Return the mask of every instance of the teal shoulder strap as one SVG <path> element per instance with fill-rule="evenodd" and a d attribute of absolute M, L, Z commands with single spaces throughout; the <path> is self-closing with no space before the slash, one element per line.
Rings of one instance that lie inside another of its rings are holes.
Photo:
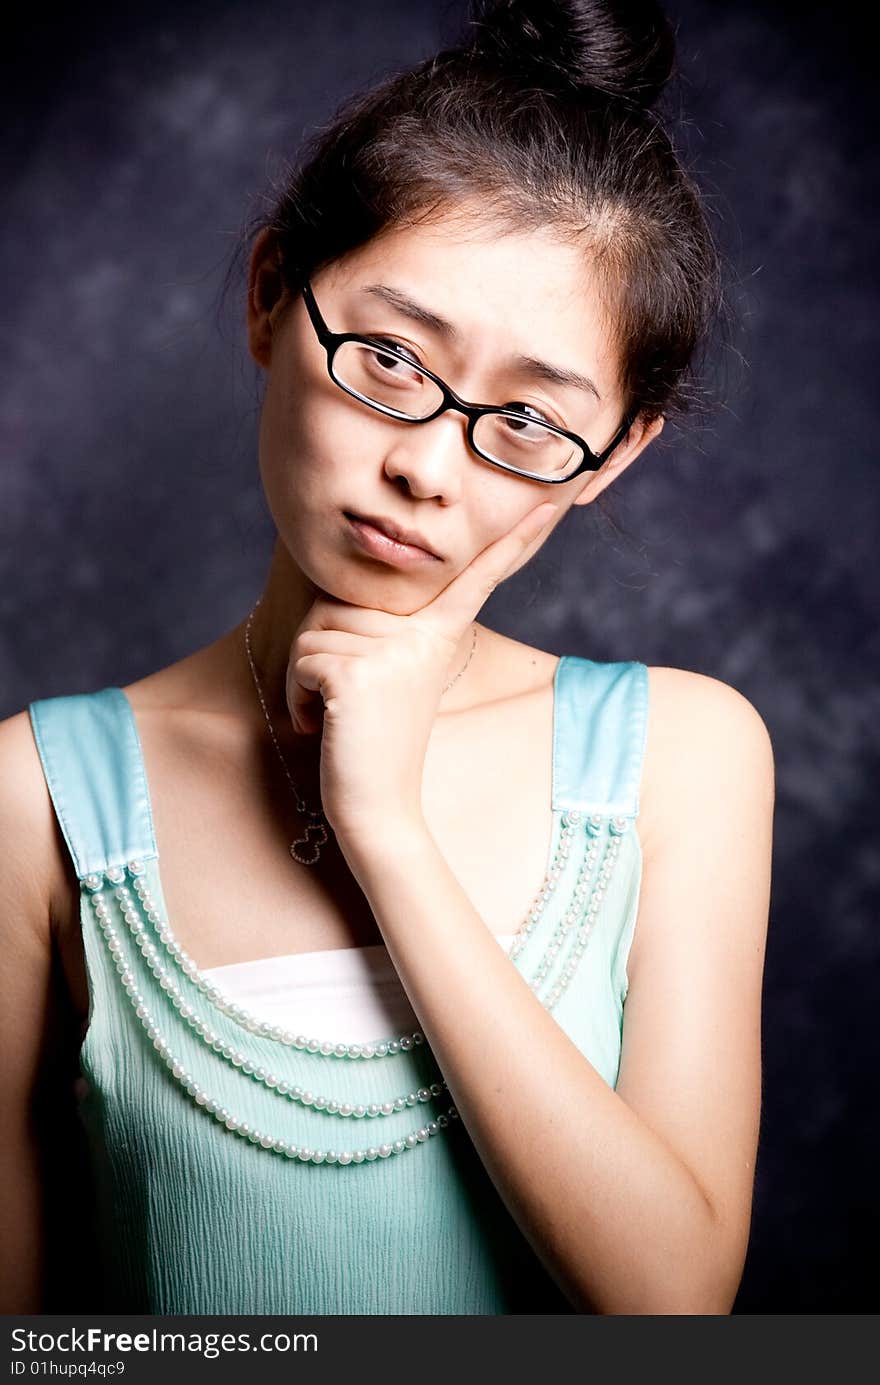
<path fill-rule="evenodd" d="M 128 698 L 120 688 L 109 687 L 95 692 L 44 699 L 30 703 L 28 709 L 36 743 L 55 811 L 79 878 L 157 856 L 149 796 L 137 727 Z"/>
<path fill-rule="evenodd" d="M 648 668 L 638 661 L 596 662 L 571 654 L 558 660 L 555 677 L 553 758 L 553 809 L 576 809 L 590 813 L 634 819 L 638 815 L 640 785 L 647 730 L 648 692 Z"/>
<path fill-rule="evenodd" d="M 130 704 L 122 689 L 111 687 L 96 692 L 38 700 L 28 706 L 37 748 L 60 827 L 80 878 L 158 856 L 140 740 Z M 630 818 L 638 816 L 641 774 L 647 728 L 648 682 L 646 666 L 638 662 L 600 663 L 569 654 L 559 659 L 555 674 L 553 749 L 553 807 Z"/>

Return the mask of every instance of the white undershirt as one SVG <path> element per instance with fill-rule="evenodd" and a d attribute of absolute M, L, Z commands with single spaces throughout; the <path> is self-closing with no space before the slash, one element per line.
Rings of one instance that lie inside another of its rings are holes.
<path fill-rule="evenodd" d="M 366 946 L 307 952 L 204 969 L 201 976 L 215 983 L 224 995 L 240 1003 L 258 1019 L 313 1037 L 347 1043 L 375 1041 L 419 1029 L 419 1024 L 384 943 Z M 516 934 L 492 935 L 507 952 Z"/>

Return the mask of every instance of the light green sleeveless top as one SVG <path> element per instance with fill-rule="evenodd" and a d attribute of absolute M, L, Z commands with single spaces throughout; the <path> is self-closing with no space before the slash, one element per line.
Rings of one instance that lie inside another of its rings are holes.
<path fill-rule="evenodd" d="M 374 1045 L 337 1045 L 332 1034 L 300 1034 L 259 1022 L 203 975 L 177 943 L 164 903 L 146 776 L 135 720 L 123 690 L 37 700 L 28 710 L 52 801 L 81 885 L 81 919 L 89 993 L 89 1024 L 79 1055 L 86 1093 L 79 1105 L 97 1190 L 103 1296 L 94 1309 L 155 1314 L 459 1314 L 568 1313 L 572 1308 L 533 1252 L 494 1187 L 445 1088 L 439 1065 L 422 1034 L 376 1034 Z M 647 723 L 648 678 L 641 662 L 603 663 L 563 655 L 554 676 L 552 832 L 545 880 L 509 955 L 565 1031 L 610 1087 L 617 1081 L 629 952 L 639 899 L 641 851 L 635 826 Z"/>

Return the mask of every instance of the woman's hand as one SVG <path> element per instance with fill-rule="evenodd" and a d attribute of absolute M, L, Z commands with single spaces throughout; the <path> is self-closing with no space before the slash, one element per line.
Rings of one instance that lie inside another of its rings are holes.
<path fill-rule="evenodd" d="M 407 616 L 356 606 L 328 596 L 317 599 L 298 628 L 291 649 L 286 681 L 287 701 L 295 732 L 305 735 L 322 730 L 320 785 L 323 812 L 339 842 L 368 843 L 372 835 L 382 837 L 398 823 L 422 822 L 421 791 L 425 756 L 443 688 L 455 670 L 449 667 L 462 637 L 496 585 L 508 575 L 527 548 L 557 512 L 553 503 L 544 502 L 483 550 L 428 604 Z"/>

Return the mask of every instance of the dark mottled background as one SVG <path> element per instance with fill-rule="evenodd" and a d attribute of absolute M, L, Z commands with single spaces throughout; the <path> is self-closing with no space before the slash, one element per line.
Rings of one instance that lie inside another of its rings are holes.
<path fill-rule="evenodd" d="M 608 492 L 611 522 L 593 507 L 573 512 L 536 562 L 498 591 L 483 615 L 507 633 L 554 651 L 693 668 L 736 685 L 761 711 L 775 743 L 778 803 L 765 1007 L 765 1095 L 752 1242 L 737 1312 L 849 1313 L 877 1308 L 877 995 L 880 858 L 875 829 L 878 770 L 878 501 L 874 370 L 877 348 L 876 246 L 865 191 L 878 172 L 867 43 L 854 8 L 676 0 L 685 123 L 679 141 L 699 175 L 729 264 L 728 291 L 739 327 L 717 351 L 710 379 L 724 402 L 698 428 L 671 430 Z M 131 681 L 216 638 L 249 610 L 264 576 L 272 536 L 255 460 L 257 372 L 244 351 L 237 289 L 219 322 L 216 310 L 226 265 L 241 225 L 296 142 L 353 87 L 422 56 L 456 32 L 464 4 L 384 0 L 215 4 L 73 8 L 57 19 L 36 7 L 7 34 L 2 413 L 0 715 L 15 713 L 31 699 Z"/>

